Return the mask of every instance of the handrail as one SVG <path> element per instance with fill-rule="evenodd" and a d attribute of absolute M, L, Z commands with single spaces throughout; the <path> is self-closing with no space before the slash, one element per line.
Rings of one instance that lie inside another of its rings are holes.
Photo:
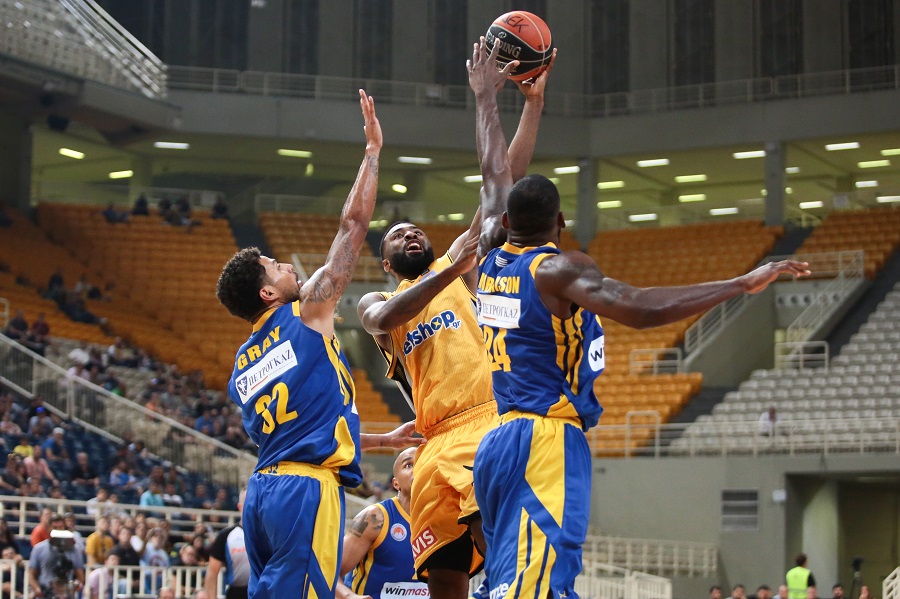
<path fill-rule="evenodd" d="M 826 95 L 839 95 L 900 87 L 900 64 L 887 66 L 748 79 L 594 95 L 548 92 L 547 114 L 576 117 L 609 117 L 622 115 L 656 113 L 687 109 Z M 337 77 L 286 73 L 257 72 L 169 65 L 169 89 L 300 97 L 319 99 L 353 100 L 357 89 L 363 87 L 384 103 L 471 108 L 468 86 Z M 521 95 L 512 90 L 504 90 L 498 101 L 501 111 L 518 112 L 521 108 Z"/>
<path fill-rule="evenodd" d="M 654 410 L 633 410 L 626 413 L 625 436 L 625 458 L 631 458 L 631 438 L 633 430 L 632 419 L 641 416 L 650 416 L 654 421 L 654 425 L 649 425 L 655 432 L 653 437 L 654 457 L 659 457 L 660 453 L 660 436 L 659 432 L 661 424 L 661 417 L 658 411 Z M 641 429 L 645 431 L 648 427 L 647 424 L 641 423 Z"/>
<path fill-rule="evenodd" d="M 752 298 L 747 294 L 742 294 L 719 304 L 705 313 L 685 331 L 684 340 L 684 350 L 687 355 L 691 355 L 709 339 L 718 333 Z"/>
<path fill-rule="evenodd" d="M 630 350 L 629 365 L 630 374 L 655 374 L 678 373 L 684 372 L 683 353 L 681 348 L 655 348 L 641 348 Z"/>
<path fill-rule="evenodd" d="M 882 584 L 882 599 L 896 599 L 900 598 L 900 566 L 892 571 L 884 580 Z"/>
<path fill-rule="evenodd" d="M 789 370 L 819 368 L 827 370 L 829 365 L 829 344 L 824 341 L 808 341 L 804 342 L 781 342 L 776 344 L 774 350 L 774 361 L 776 370 Z"/>
<path fill-rule="evenodd" d="M 837 307 L 844 299 L 864 278 L 864 252 L 861 250 L 853 252 L 838 252 L 837 269 L 836 277 L 826 286 L 815 295 L 809 306 L 787 327 L 785 339 L 789 342 L 801 342 L 809 340 L 815 332 L 834 312 Z"/>
<path fill-rule="evenodd" d="M 630 538 L 589 534 L 584 545 L 584 560 L 608 563 L 614 566 L 650 574 L 677 576 L 715 576 L 718 566 L 718 545 L 711 543 Z"/>
<path fill-rule="evenodd" d="M 197 189 L 118 185 L 96 185 L 85 183 L 62 182 L 37 179 L 33 181 L 32 197 L 39 202 L 50 202 L 57 204 L 95 205 L 104 207 L 111 202 L 117 205 L 130 207 L 138 195 L 144 194 L 150 206 L 154 206 L 162 198 L 176 199 L 182 197 L 187 198 L 191 207 L 210 208 L 218 198 L 225 199 L 225 193 L 217 190 Z"/>

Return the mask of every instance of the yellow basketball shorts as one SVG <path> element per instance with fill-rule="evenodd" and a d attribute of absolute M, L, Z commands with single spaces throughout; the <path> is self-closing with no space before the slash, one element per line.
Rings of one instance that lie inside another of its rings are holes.
<path fill-rule="evenodd" d="M 438 550 L 469 534 L 467 521 L 479 515 L 474 493 L 472 469 L 476 450 L 483 436 L 499 423 L 496 402 L 491 401 L 465 411 L 442 422 L 427 432 L 428 442 L 419 448 L 416 455 L 410 505 L 413 552 L 416 570 L 421 578 L 427 577 L 426 562 Z M 470 574 L 478 573 L 483 565 L 483 558 L 471 542 Z"/>

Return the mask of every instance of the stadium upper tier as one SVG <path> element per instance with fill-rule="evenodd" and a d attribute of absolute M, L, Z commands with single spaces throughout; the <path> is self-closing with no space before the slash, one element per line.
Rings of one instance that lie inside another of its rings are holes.
<path fill-rule="evenodd" d="M 814 253 L 863 249 L 865 252 L 864 265 L 866 279 L 873 279 L 883 266 L 886 260 L 900 245 L 900 210 L 878 208 L 869 210 L 849 211 L 835 211 L 829 214 L 805 241 L 797 253 Z"/>

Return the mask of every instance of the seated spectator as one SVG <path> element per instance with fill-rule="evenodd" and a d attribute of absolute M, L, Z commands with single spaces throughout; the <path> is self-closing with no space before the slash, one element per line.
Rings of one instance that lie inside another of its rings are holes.
<path fill-rule="evenodd" d="M 64 514 L 65 525 L 65 529 L 72 533 L 75 544 L 75 548 L 83 555 L 86 547 L 86 542 L 84 537 L 77 529 L 77 523 L 76 518 L 73 512 L 68 512 Z"/>
<path fill-rule="evenodd" d="M 29 441 L 28 437 L 22 434 L 19 438 L 18 444 L 14 447 L 13 452 L 23 458 L 31 457 L 33 454 L 33 448 Z"/>
<path fill-rule="evenodd" d="M 25 570 L 24 560 L 15 547 L 5 546 L 0 553 L 0 559 L 7 560 L 15 562 L 15 588 L 13 588 L 13 574 L 12 569 L 4 569 L 0 575 L 0 596 L 5 598 L 22 597 L 24 592 Z"/>
<path fill-rule="evenodd" d="M 14 421 L 10 413 L 5 413 L 0 420 L 0 434 L 12 436 L 21 436 L 23 432 L 19 424 Z"/>
<path fill-rule="evenodd" d="M 137 359 L 131 348 L 127 345 L 122 337 L 116 337 L 113 343 L 107 348 L 107 356 L 108 364 L 114 366 L 119 366 L 131 368 L 137 367 L 138 363 Z"/>
<path fill-rule="evenodd" d="M 36 439 L 45 438 L 51 434 L 55 424 L 44 406 L 37 407 L 36 414 L 29 420 L 29 435 Z"/>
<path fill-rule="evenodd" d="M 12 495 L 20 494 L 20 491 L 24 484 L 25 478 L 20 471 L 23 469 L 21 462 L 22 458 L 16 453 L 8 454 L 4 470 L 0 474 L 0 490 L 3 494 Z"/>
<path fill-rule="evenodd" d="M 196 551 L 192 543 L 183 543 L 178 552 L 178 556 L 172 560 L 170 565 L 175 566 L 195 566 L 199 565 L 197 558 Z"/>
<path fill-rule="evenodd" d="M 129 471 L 127 463 L 123 460 L 119 460 L 111 470 L 108 481 L 113 488 L 120 489 L 129 489 L 133 487 L 136 482 L 135 478 Z"/>
<path fill-rule="evenodd" d="M 32 499 L 48 498 L 48 495 L 44 491 L 38 479 L 27 477 L 21 489 L 21 495 Z M 35 507 L 42 509 L 48 506 L 44 502 L 34 502 Z"/>
<path fill-rule="evenodd" d="M 193 538 L 192 543 L 195 553 L 198 565 L 208 565 L 209 553 L 207 541 L 207 533 L 202 534 L 196 534 Z"/>
<path fill-rule="evenodd" d="M 27 338 L 28 328 L 28 324 L 23 311 L 21 310 L 16 310 L 15 316 L 9 320 L 5 329 L 4 330 L 4 334 L 11 339 L 18 341 L 23 341 Z"/>
<path fill-rule="evenodd" d="M 61 290 L 65 290 L 64 280 L 61 267 L 58 266 L 51 275 L 48 280 L 47 287 L 47 294 L 48 296 Z"/>
<path fill-rule="evenodd" d="M 27 337 L 27 346 L 40 355 L 44 356 L 48 347 L 52 347 L 53 344 L 50 338 L 50 327 L 45 318 L 45 314 L 41 312 L 32 324 Z"/>
<path fill-rule="evenodd" d="M 113 584 L 114 586 L 114 571 L 119 565 L 119 556 L 111 553 L 106 556 L 104 561 L 102 562 L 104 567 L 94 569 L 88 576 L 85 585 L 86 599 L 111 599 L 114 595 Z M 88 563 L 89 566 L 94 564 Z M 90 560 L 90 553 L 88 557 Z"/>
<path fill-rule="evenodd" d="M 223 487 L 217 490 L 215 499 L 213 502 L 212 509 L 226 511 L 231 511 L 237 508 L 236 507 L 228 496 L 228 491 Z"/>
<path fill-rule="evenodd" d="M 67 370 L 67 376 L 70 380 L 81 379 L 88 381 L 90 380 L 90 372 L 86 365 L 81 363 L 77 363 Z"/>
<path fill-rule="evenodd" d="M 55 515 L 50 508 L 43 508 L 39 518 L 39 522 L 32 531 L 30 537 L 32 548 L 40 542 L 50 538 L 50 532 L 54 519 L 58 517 L 58 522 L 64 526 L 64 518 L 60 515 Z"/>
<path fill-rule="evenodd" d="M 159 216 L 165 220 L 167 220 L 169 213 L 172 209 L 172 202 L 168 198 L 164 197 L 158 201 L 157 207 Z"/>
<path fill-rule="evenodd" d="M 194 429 L 199 432 L 206 435 L 211 435 L 214 427 L 214 423 L 212 411 L 207 407 L 197 419 L 194 426 Z"/>
<path fill-rule="evenodd" d="M 76 456 L 76 463 L 73 468 L 72 477 L 71 481 L 73 485 L 82 486 L 97 486 L 99 483 L 99 478 L 90 462 L 86 452 L 78 452 Z"/>
<path fill-rule="evenodd" d="M 184 501 L 181 495 L 177 493 L 174 483 L 167 482 L 164 487 L 164 491 L 162 495 L 163 499 L 164 505 L 168 507 L 175 507 L 180 508 L 184 506 Z"/>
<path fill-rule="evenodd" d="M 103 563 L 116 542 L 110 534 L 109 527 L 109 517 L 102 516 L 96 519 L 95 530 L 87 538 L 85 542 L 86 561 L 88 566 L 92 566 Z"/>
<path fill-rule="evenodd" d="M 65 430 L 61 427 L 55 427 L 52 431 L 51 436 L 42 444 L 42 448 L 47 460 L 56 463 L 69 463 L 69 455 L 64 442 L 64 438 Z"/>
<path fill-rule="evenodd" d="M 229 220 L 228 207 L 223 197 L 219 196 L 216 201 L 212 207 L 211 212 L 211 218 L 216 219 L 224 219 Z"/>
<path fill-rule="evenodd" d="M 755 594 L 755 599 L 772 599 L 772 595 L 770 587 L 764 584 L 758 587 Z"/>
<path fill-rule="evenodd" d="M 131 212 L 132 216 L 149 216 L 149 204 L 147 198 L 142 192 L 135 201 L 134 205 Z"/>
<path fill-rule="evenodd" d="M 43 450 L 42 446 L 37 445 L 33 447 L 33 456 L 23 459 L 23 463 L 28 477 L 42 483 L 47 480 L 55 484 L 60 483 L 50 468 L 48 461 L 43 456 Z"/>
<path fill-rule="evenodd" d="M 87 342 L 81 339 L 78 346 L 69 352 L 67 357 L 72 364 L 80 364 L 85 367 L 90 361 L 91 357 L 89 351 L 89 347 Z"/>
<path fill-rule="evenodd" d="M 122 526 L 118 535 L 118 543 L 110 550 L 110 554 L 114 554 L 119 557 L 120 565 L 125 566 L 136 566 L 140 565 L 140 556 L 134 548 L 132 542 L 133 530 L 126 526 Z"/>
<path fill-rule="evenodd" d="M 108 223 L 116 224 L 117 223 L 128 223 L 128 213 L 116 210 L 113 203 L 109 203 L 106 209 L 101 213 Z"/>
<path fill-rule="evenodd" d="M 98 517 L 109 516 L 111 512 L 106 507 L 111 503 L 109 500 L 109 490 L 105 487 L 97 487 L 96 496 L 86 501 L 89 505 L 85 508 L 87 514 L 96 518 Z"/>
<path fill-rule="evenodd" d="M 202 482 L 196 484 L 194 493 L 190 503 L 190 507 L 198 509 L 211 509 L 214 500 L 208 494 L 206 485 Z"/>
<path fill-rule="evenodd" d="M 777 412 L 775 407 L 773 404 L 767 411 L 762 413 L 759 419 L 759 434 L 765 436 L 773 436 L 777 422 Z"/>
<path fill-rule="evenodd" d="M 59 308 L 73 321 L 88 324 L 105 324 L 105 319 L 99 318 L 87 309 L 82 298 L 74 294 L 68 294 L 65 303 Z"/>
<path fill-rule="evenodd" d="M 14 534 L 5 519 L 0 518 L 0 549 L 4 549 L 11 546 L 18 554 L 18 545 Z"/>
<path fill-rule="evenodd" d="M 165 568 L 169 568 L 170 560 L 168 553 L 165 551 L 164 546 L 167 534 L 162 528 L 157 527 L 150 530 L 147 534 L 146 542 L 143 553 L 141 557 L 141 565 L 152 570 L 145 573 L 145 584 L 147 592 L 154 587 L 158 588 L 162 583 L 162 574 Z M 154 584 L 153 579 L 156 579 Z"/>
<path fill-rule="evenodd" d="M 165 503 L 162 495 L 160 492 L 160 485 L 155 481 L 151 481 L 149 484 L 149 488 L 142 494 L 139 501 L 139 505 L 142 507 L 164 507 Z M 157 511 L 156 514 L 160 514 Z"/>

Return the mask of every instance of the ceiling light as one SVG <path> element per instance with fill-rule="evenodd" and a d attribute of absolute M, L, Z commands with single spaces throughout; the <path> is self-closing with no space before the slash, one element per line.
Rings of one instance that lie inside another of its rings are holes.
<path fill-rule="evenodd" d="M 447 216 L 442 214 L 437 216 L 438 221 L 443 222 L 447 220 Z"/>
<path fill-rule="evenodd" d="M 760 197 L 761 198 L 749 198 L 737 200 L 737 203 L 743 205 L 761 205 L 764 203 L 764 199 Z"/>
<path fill-rule="evenodd" d="M 464 219 L 466 214 L 462 213 L 452 213 L 447 215 L 448 220 L 455 221 L 460 221 Z"/>
<path fill-rule="evenodd" d="M 847 142 L 841 143 L 826 144 L 824 148 L 828 151 L 837 151 L 854 149 L 858 149 L 860 146 L 859 142 Z"/>
<path fill-rule="evenodd" d="M 637 161 L 637 167 L 651 167 L 669 165 L 669 159 L 665 158 L 661 158 L 659 159 L 653 159 L 641 160 Z"/>
<path fill-rule="evenodd" d="M 464 179 L 465 182 L 470 183 L 481 182 L 482 180 L 482 175 L 472 175 L 468 176 L 465 176 Z"/>
<path fill-rule="evenodd" d="M 601 201 L 597 202 L 597 206 L 599 209 L 603 209 L 618 208 L 622 206 L 622 202 L 619 200 L 610 200 L 606 201 Z"/>
<path fill-rule="evenodd" d="M 799 209 L 804 209 L 822 208 L 824 204 L 822 201 L 809 201 L 805 202 L 799 202 Z"/>
<path fill-rule="evenodd" d="M 83 159 L 85 156 L 85 154 L 81 152 L 67 148 L 60 148 L 58 152 L 62 155 L 68 157 L 75 159 Z"/>
<path fill-rule="evenodd" d="M 615 181 L 602 181 L 597 183 L 597 189 L 602 190 L 620 188 L 625 187 L 625 182 L 620 180 Z"/>
<path fill-rule="evenodd" d="M 892 148 L 888 149 L 884 149 L 880 151 L 881 155 L 886 156 L 891 156 L 900 155 L 900 148 Z"/>
<path fill-rule="evenodd" d="M 855 182 L 855 188 L 870 188 L 878 186 L 878 181 L 874 180 L 865 180 L 863 181 L 859 181 Z"/>
<path fill-rule="evenodd" d="M 305 172 L 305 176 L 308 177 L 312 176 L 314 173 L 314 166 L 311 162 L 306 165 Z"/>
<path fill-rule="evenodd" d="M 793 189 L 790 187 L 786 187 L 785 189 L 785 193 L 787 194 L 791 194 L 793 193 Z"/>
<path fill-rule="evenodd" d="M 376 220 L 370 221 L 370 229 L 373 229 L 387 226 L 388 222 L 387 220 L 383 219 L 379 220 Z"/>
<path fill-rule="evenodd" d="M 580 172 L 580 167 L 576 165 L 577 166 L 571 166 L 553 168 L 553 172 L 556 174 L 575 174 Z"/>
<path fill-rule="evenodd" d="M 675 177 L 675 181 L 679 183 L 702 182 L 707 180 L 707 175 L 703 174 L 696 174 L 694 175 L 681 175 Z"/>
<path fill-rule="evenodd" d="M 310 151 L 290 149 L 278 149 L 277 154 L 281 156 L 300 158 L 312 158 L 312 152 Z"/>
<path fill-rule="evenodd" d="M 111 179 L 120 179 L 129 178 L 133 176 L 133 170 L 124 170 L 122 171 L 118 171 L 110 172 L 107 176 Z"/>
<path fill-rule="evenodd" d="M 153 144 L 155 148 L 165 149 L 186 150 L 190 148 L 190 144 L 182 142 L 174 142 L 158 141 Z"/>
<path fill-rule="evenodd" d="M 408 164 L 414 164 L 429 165 L 432 163 L 432 159 L 428 157 L 402 156 L 398 156 L 398 162 Z"/>
<path fill-rule="evenodd" d="M 634 214 L 629 216 L 629 221 L 634 222 L 640 222 L 653 221 L 657 220 L 658 216 L 656 213 L 649 213 L 645 214 Z"/>
<path fill-rule="evenodd" d="M 393 191 L 401 194 L 405 194 L 407 192 L 407 188 L 405 185 L 399 184 L 393 184 L 391 188 Z"/>
<path fill-rule="evenodd" d="M 788 174 L 796 174 L 800 172 L 800 167 L 787 167 L 784 171 Z"/>
<path fill-rule="evenodd" d="M 877 203 L 887 203 L 900 202 L 900 196 L 894 195 L 889 196 L 881 196 L 876 198 Z"/>
<path fill-rule="evenodd" d="M 864 161 L 858 162 L 857 165 L 860 168 L 871 168 L 886 167 L 891 165 L 891 161 L 887 159 L 878 160 Z"/>
<path fill-rule="evenodd" d="M 706 194 L 691 194 L 679 195 L 678 198 L 679 202 L 685 203 L 692 202 L 697 202 L 706 200 Z"/>
<path fill-rule="evenodd" d="M 741 159 L 760 158 L 765 156 L 766 154 L 765 150 L 756 150 L 754 151 L 748 151 L 736 152 L 732 154 L 735 159 Z"/>
<path fill-rule="evenodd" d="M 724 208 L 714 208 L 709 210 L 709 214 L 713 216 L 738 214 L 740 210 L 736 207 L 728 207 Z"/>

